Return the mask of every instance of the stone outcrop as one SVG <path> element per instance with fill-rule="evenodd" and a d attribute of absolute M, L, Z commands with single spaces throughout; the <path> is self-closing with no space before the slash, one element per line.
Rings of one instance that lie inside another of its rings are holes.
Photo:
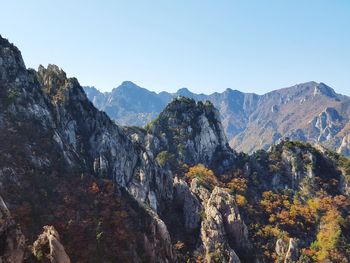
<path fill-rule="evenodd" d="M 343 137 L 341 141 L 341 143 L 338 149 L 337 150 L 338 153 L 346 156 L 350 156 L 350 147 L 349 149 L 350 141 L 350 133 L 349 133 Z"/>
<path fill-rule="evenodd" d="M 287 251 L 285 259 L 285 263 L 289 263 L 296 262 L 298 260 L 299 256 L 298 241 L 296 239 L 292 238 L 290 238 L 289 241 L 288 251 Z"/>
<path fill-rule="evenodd" d="M 246 256 L 252 247 L 248 237 L 248 230 L 238 210 L 237 205 L 232 197 L 225 189 L 218 187 L 210 190 L 201 185 L 198 179 L 194 178 L 188 187 L 186 183 L 180 179 L 175 179 L 175 196 L 179 202 L 182 202 L 185 226 L 187 230 L 192 230 L 200 228 L 199 241 L 202 245 L 197 249 L 199 253 L 203 254 L 207 262 L 217 262 L 218 259 L 222 262 L 241 262 L 240 257 L 246 259 Z"/>
<path fill-rule="evenodd" d="M 314 132 L 317 137 L 317 142 L 321 143 L 332 140 L 337 133 L 343 128 L 344 128 L 344 123 L 342 123 L 342 118 L 338 112 L 335 108 L 328 107 L 310 122 L 311 127 L 314 129 L 313 134 Z"/>
<path fill-rule="evenodd" d="M 151 262 L 161 263 L 166 262 L 177 262 L 176 255 L 173 250 L 170 236 L 166 225 L 158 216 L 153 210 L 146 208 L 146 209 L 153 219 L 150 223 L 147 230 L 148 233 L 143 236 L 144 240 L 144 244 L 146 252 Z"/>
<path fill-rule="evenodd" d="M 204 187 L 195 177 L 191 182 L 189 186 L 181 179 L 175 178 L 174 183 L 175 190 L 174 195 L 177 205 L 183 206 L 183 214 L 186 231 L 192 231 L 196 229 L 200 230 L 198 241 L 201 245 L 195 252 L 203 255 L 207 262 L 237 262 L 255 260 L 253 256 L 248 253 L 253 248 L 248 236 L 248 230 L 238 210 L 237 204 L 232 196 L 224 189 L 219 187 L 215 187 L 211 190 Z"/>
<path fill-rule="evenodd" d="M 276 243 L 275 248 L 276 253 L 280 259 L 284 257 L 285 257 L 286 254 L 288 250 L 288 245 L 284 240 L 280 238 L 281 239 L 277 239 Z"/>
<path fill-rule="evenodd" d="M 223 262 L 240 262 L 239 258 L 235 252 L 247 252 L 251 247 L 250 241 L 248 239 L 248 230 L 239 212 L 236 204 L 232 196 L 227 193 L 223 188 L 215 187 L 210 195 L 209 199 L 204 202 L 204 218 L 201 227 L 201 237 L 208 262 L 211 262 L 212 259 L 216 254 L 223 255 Z"/>
<path fill-rule="evenodd" d="M 43 229 L 44 229 L 43 233 L 39 235 L 37 240 L 33 243 L 32 251 L 35 257 L 39 260 L 45 259 L 49 259 L 53 263 L 71 263 L 70 259 L 65 250 L 63 245 L 61 243 L 60 238 L 58 233 L 53 226 L 44 226 Z"/>
<path fill-rule="evenodd" d="M 298 262 L 300 252 L 299 251 L 298 244 L 298 240 L 294 238 L 289 238 L 287 242 L 286 240 L 280 238 L 276 241 L 276 245 L 275 250 L 278 257 L 279 262 L 290 263 L 294 263 Z"/>
<path fill-rule="evenodd" d="M 186 231 L 190 232 L 199 228 L 201 220 L 201 214 L 203 209 L 201 204 L 195 194 L 191 191 L 186 182 L 176 177 L 174 179 L 174 200 L 178 206 L 183 207 L 184 225 Z"/>

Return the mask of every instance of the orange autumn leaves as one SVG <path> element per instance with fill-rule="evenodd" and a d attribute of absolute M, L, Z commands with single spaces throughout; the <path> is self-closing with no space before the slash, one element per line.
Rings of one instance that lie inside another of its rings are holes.
<path fill-rule="evenodd" d="M 188 168 L 188 170 L 185 174 L 185 179 L 187 182 L 191 182 L 194 178 L 198 179 L 199 183 L 203 183 L 207 185 L 215 186 L 219 185 L 219 182 L 214 174 L 214 172 L 206 167 L 202 164 L 198 164 L 196 165 Z"/>
<path fill-rule="evenodd" d="M 301 257 L 309 262 L 321 262 L 327 260 L 334 262 L 346 262 L 350 249 L 349 245 L 344 240 L 344 236 L 350 227 L 350 219 L 349 215 L 350 207 L 350 200 L 346 197 L 342 195 L 332 195 L 321 189 L 312 196 L 289 190 L 281 191 L 266 191 L 261 193 L 257 196 L 252 196 L 255 194 L 254 189 L 248 189 L 248 179 L 241 170 L 236 170 L 226 174 L 216 176 L 213 171 L 206 167 L 202 163 L 191 167 L 185 166 L 183 172 L 184 178 L 187 183 L 191 183 L 195 177 L 200 184 L 211 190 L 215 186 L 226 188 L 235 198 L 238 205 L 249 219 L 247 221 L 253 234 L 252 239 L 262 253 L 271 261 L 277 260 L 276 252 L 274 252 L 276 239 L 281 238 L 285 239 L 292 238 L 303 240 L 303 244 L 300 248 Z"/>
<path fill-rule="evenodd" d="M 90 193 L 97 194 L 100 190 L 96 182 L 93 182 L 90 188 L 89 189 Z"/>
<path fill-rule="evenodd" d="M 263 193 L 260 203 L 261 209 L 267 217 L 269 223 L 260 226 L 257 235 L 263 238 L 268 236 L 278 238 L 282 236 L 287 237 L 294 237 L 309 233 L 315 232 L 315 241 L 307 248 L 302 249 L 302 253 L 313 259 L 314 261 L 319 262 L 323 261 L 327 259 L 333 262 L 346 262 L 347 253 L 343 241 L 342 229 L 349 223 L 349 216 L 347 212 L 350 208 L 350 202 L 348 198 L 342 195 L 338 195 L 333 197 L 328 195 L 323 192 L 319 192 L 317 196 L 309 199 L 303 202 L 297 198 L 290 200 L 287 195 L 275 193 L 271 191 Z"/>

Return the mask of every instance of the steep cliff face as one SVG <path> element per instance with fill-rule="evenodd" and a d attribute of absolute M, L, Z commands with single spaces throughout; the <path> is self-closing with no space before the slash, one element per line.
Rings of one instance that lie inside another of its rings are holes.
<path fill-rule="evenodd" d="M 83 184 L 92 175 L 99 180 L 105 178 L 117 183 L 117 188 L 123 187 L 142 204 L 151 205 L 156 212 L 159 200 L 170 198 L 172 189 L 171 178 L 167 177 L 139 146 L 134 144 L 125 133 L 108 118 L 106 114 L 96 110 L 88 100 L 83 90 L 76 79 L 66 77 L 65 73 L 55 65 L 49 65 L 47 69 L 41 66 L 37 72 L 25 68 L 20 52 L 6 40 L 1 38 L 0 55 L 0 75 L 1 109 L 0 118 L 2 150 L 1 155 L 1 193 L 10 210 L 21 210 L 17 214 L 25 213 L 24 218 L 34 216 L 37 225 L 32 222 L 24 222 L 22 217 L 19 222 L 25 225 L 25 234 L 33 235 L 45 224 L 53 222 L 57 225 L 60 218 L 55 212 L 68 193 L 67 186 L 77 178 L 81 178 Z M 140 229 L 145 234 L 143 240 L 135 239 L 126 250 L 131 252 L 140 246 L 147 257 L 152 257 L 152 249 L 165 252 L 155 261 L 174 261 L 175 257 L 163 223 L 156 214 L 145 211 L 141 213 L 144 219 L 138 223 L 132 219 L 139 227 L 144 224 Z M 125 204 L 126 215 L 130 214 L 133 209 L 141 212 L 144 208 L 129 204 Z M 130 203 L 128 193 L 116 194 L 116 200 L 122 200 Z M 83 188 L 80 193 L 71 193 L 73 199 L 85 194 Z M 42 206 L 47 203 L 54 211 L 46 211 Z M 14 195 L 15 192 L 25 193 L 19 196 Z M 124 231 L 131 231 L 132 227 L 127 227 Z M 78 218 L 84 217 L 77 211 Z M 134 259 L 143 255 L 135 254 Z"/>
<path fill-rule="evenodd" d="M 201 238 L 205 251 L 206 258 L 209 262 L 215 260 L 212 258 L 221 258 L 223 262 L 240 262 L 240 260 L 236 253 L 238 253 L 241 257 L 251 249 L 251 245 L 248 236 L 248 230 L 238 210 L 238 208 L 232 196 L 223 189 L 216 186 L 213 191 L 212 191 L 208 200 L 201 200 L 204 204 L 204 216 L 201 227 Z"/>
<path fill-rule="evenodd" d="M 57 67 L 51 65 L 47 69 L 39 68 L 38 75 L 45 92 L 52 92 L 48 95 L 53 98 L 54 116 L 57 126 L 58 134 L 56 138 L 59 143 L 62 141 L 70 150 L 76 154 L 87 170 L 99 177 L 112 179 L 121 186 L 127 188 L 134 197 L 141 202 L 151 204 L 156 211 L 160 199 L 167 199 L 171 197 L 171 183 L 169 177 L 161 171 L 144 150 L 133 143 L 121 128 L 113 123 L 106 114 L 95 109 L 86 97 L 78 82 L 74 79 L 67 79 L 64 72 L 60 71 Z"/>

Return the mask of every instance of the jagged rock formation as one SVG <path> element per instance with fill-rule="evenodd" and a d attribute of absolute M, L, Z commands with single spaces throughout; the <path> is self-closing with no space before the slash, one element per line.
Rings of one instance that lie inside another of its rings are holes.
<path fill-rule="evenodd" d="M 172 181 L 139 146 L 133 143 L 120 127 L 116 126 L 105 113 L 97 111 L 86 97 L 77 80 L 73 78 L 67 78 L 65 73 L 56 66 L 50 65 L 46 68 L 40 66 L 38 72 L 26 69 L 18 49 L 4 39 L 0 38 L 0 77 L 1 108 L 0 119 L 2 148 L 0 174 L 3 197 L 14 207 L 18 207 L 19 200 L 12 194 L 10 190 L 27 193 L 29 188 L 42 187 L 41 182 L 36 186 L 36 177 L 42 177 L 41 181 L 53 184 L 60 177 L 63 184 L 78 174 L 83 178 L 90 175 L 94 175 L 98 178 L 107 178 L 118 184 L 118 186 L 127 189 L 140 203 L 150 205 L 154 210 L 158 209 L 157 204 L 171 197 L 172 191 Z M 143 249 L 156 248 L 159 254 L 156 261 L 174 261 L 175 257 L 167 234 L 167 230 L 156 213 L 143 212 L 145 229 L 149 228 L 151 232 L 142 239 Z M 59 185 L 52 185 L 47 189 L 39 191 L 58 191 L 62 195 L 62 190 L 55 189 Z M 36 231 L 40 226 L 31 226 L 26 231 Z M 28 195 L 28 200 L 42 197 L 35 195 Z M 142 206 L 136 209 L 142 212 Z M 147 251 L 152 254 L 157 252 Z"/>
<path fill-rule="evenodd" d="M 180 95 L 199 100 L 210 100 L 218 109 L 222 119 L 222 123 L 231 145 L 236 150 L 250 153 L 261 148 L 267 149 L 282 137 L 289 137 L 294 140 L 306 141 L 316 144 L 320 143 L 344 155 L 349 155 L 349 146 L 348 139 L 350 132 L 349 119 L 350 107 L 350 101 L 349 97 L 335 93 L 333 89 L 322 83 L 310 82 L 270 92 L 261 96 L 228 89 L 222 93 L 214 93 L 209 95 L 195 94 L 184 88 L 173 94 L 162 92 L 158 94 L 145 90 L 127 81 L 128 90 L 125 83 L 109 93 L 101 93 L 94 88 L 85 87 L 85 91 L 96 107 L 107 112 L 111 118 L 124 125 L 144 125 L 159 113 L 171 99 Z M 131 102 L 130 105 L 139 105 L 144 96 L 147 105 L 156 105 L 146 109 L 139 106 L 129 110 L 120 100 Z M 137 91 L 145 94 L 136 99 L 134 95 Z M 113 111 L 122 111 L 123 115 L 118 115 Z"/>
<path fill-rule="evenodd" d="M 220 258 L 222 262 L 241 262 L 236 253 L 236 252 L 249 251 L 251 247 L 248 237 L 248 230 L 240 215 L 236 204 L 233 198 L 221 188 L 215 187 L 208 200 L 203 200 L 204 204 L 204 217 L 201 228 L 201 237 L 205 250 L 207 262 L 211 262 L 213 257 Z"/>
<path fill-rule="evenodd" d="M 234 157 L 234 153 L 229 146 L 220 121 L 218 112 L 210 102 L 203 103 L 182 97 L 178 97 L 171 102 L 154 122 L 150 123 L 146 128 L 148 132 L 145 138 L 147 150 L 156 156 L 160 153 L 164 151 L 172 155 L 179 161 L 192 165 L 198 163 L 202 163 L 210 166 L 220 156 L 220 164 L 224 167 L 230 165 L 230 160 Z"/>
<path fill-rule="evenodd" d="M 189 185 L 182 180 L 177 178 L 174 181 L 176 192 L 175 197 L 176 205 L 182 207 L 184 225 L 187 232 L 192 235 L 199 229 L 198 242 L 202 245 L 197 248 L 198 253 L 202 253 L 207 262 L 214 262 L 218 261 L 225 262 L 241 262 L 236 253 L 243 257 L 252 249 L 248 236 L 248 230 L 239 213 L 237 205 L 231 195 L 223 188 L 217 187 L 211 190 L 202 185 L 195 177 Z"/>

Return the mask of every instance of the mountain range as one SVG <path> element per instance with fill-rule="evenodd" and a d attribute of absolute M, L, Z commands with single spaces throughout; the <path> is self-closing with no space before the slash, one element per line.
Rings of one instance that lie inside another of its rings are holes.
<path fill-rule="evenodd" d="M 350 156 L 350 125 L 349 121 L 350 111 L 350 98 L 337 93 L 330 87 L 323 83 L 309 82 L 273 91 L 263 95 L 241 92 L 237 90 L 228 89 L 221 93 L 214 93 L 209 95 L 192 93 L 186 88 L 179 89 L 176 93 L 160 92 L 159 94 L 140 87 L 129 81 L 125 81 L 118 87 L 109 92 L 102 93 L 94 87 L 83 87 L 88 97 L 98 109 L 105 111 L 111 118 L 121 125 L 135 126 L 144 126 L 158 115 L 172 99 L 181 96 L 192 98 L 198 101 L 210 100 L 219 111 L 224 129 L 228 137 L 230 145 L 236 150 L 251 153 L 259 149 L 267 149 L 281 138 L 288 137 L 292 139 L 323 145 L 344 155 Z"/>
<path fill-rule="evenodd" d="M 267 150 L 261 149 L 250 155 L 230 148 L 219 113 L 211 101 L 199 101 L 183 96 L 177 96 L 168 103 L 155 119 L 143 127 L 118 125 L 104 112 L 97 109 L 89 99 L 76 78 L 68 78 L 65 72 L 56 65 L 40 66 L 37 70 L 27 69 L 18 48 L 0 36 L 0 262 L 12 263 L 129 262 L 174 263 L 181 262 L 222 263 L 313 262 L 348 262 L 350 252 L 350 160 L 324 147 L 284 138 Z M 327 101 L 334 100 L 333 107 L 340 115 L 347 107 L 337 108 L 345 99 L 322 84 L 306 84 L 306 101 L 320 97 Z M 242 107 L 247 111 L 272 96 L 248 95 Z M 146 107 L 140 103 L 130 104 L 121 97 L 124 107 L 131 108 Z M 280 107 L 269 107 L 269 112 L 274 113 L 285 110 L 281 101 Z M 341 118 L 332 110 L 325 110 L 325 116 L 331 118 Z M 287 89 L 280 97 L 296 102 Z M 138 99 L 160 96 L 139 93 Z M 147 107 L 151 111 L 160 105 L 151 102 Z"/>

